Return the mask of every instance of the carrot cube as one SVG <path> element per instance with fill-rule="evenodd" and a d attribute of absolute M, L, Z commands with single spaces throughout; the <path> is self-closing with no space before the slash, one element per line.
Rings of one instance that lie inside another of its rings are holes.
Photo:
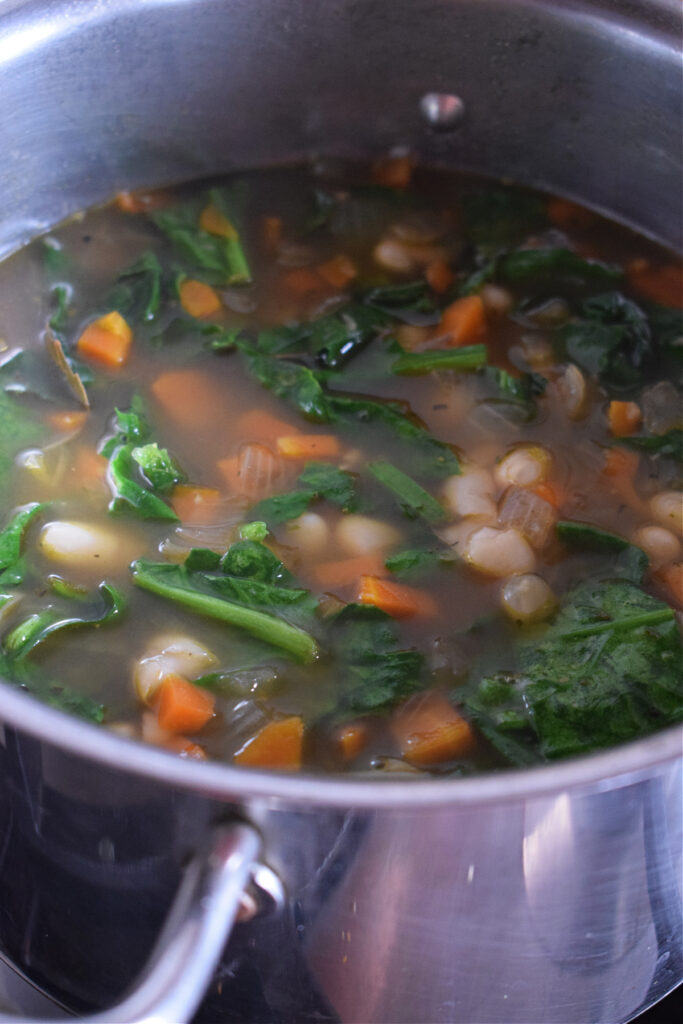
<path fill-rule="evenodd" d="M 198 318 L 205 318 L 215 314 L 222 308 L 220 299 L 215 290 L 203 282 L 192 279 L 184 279 L 179 287 L 179 297 L 182 308 L 191 316 Z"/>
<path fill-rule="evenodd" d="M 298 770 L 301 766 L 304 729 L 303 720 L 298 716 L 290 716 L 267 724 L 234 755 L 234 762 L 240 765 L 285 770 Z"/>
<path fill-rule="evenodd" d="M 486 323 L 485 309 L 481 296 L 473 295 L 458 299 L 446 308 L 443 312 L 441 322 L 436 331 L 449 335 L 448 346 L 457 347 L 474 343 L 484 334 Z"/>
<path fill-rule="evenodd" d="M 117 368 L 125 364 L 128 358 L 133 338 L 131 329 L 123 317 L 117 311 L 113 311 L 87 325 L 77 341 L 76 348 L 81 356 L 95 360 L 111 368 Z"/>
<path fill-rule="evenodd" d="M 170 674 L 165 676 L 159 688 L 157 703 L 157 714 L 159 726 L 169 732 L 197 732 L 207 723 L 214 713 L 215 698 L 212 694 L 176 674 Z"/>
<path fill-rule="evenodd" d="M 333 458 L 341 453 L 341 445 L 339 439 L 333 435 L 311 435 L 296 434 L 277 437 L 277 449 L 279 454 L 285 458 L 294 459 L 325 458 Z"/>
<path fill-rule="evenodd" d="M 443 694 L 432 691 L 412 697 L 395 713 L 392 723 L 392 731 L 399 744 L 403 758 L 416 765 L 437 764 L 467 755 L 474 749 L 475 737 L 471 724 L 459 714 Z"/>
<path fill-rule="evenodd" d="M 221 498 L 220 492 L 216 489 L 183 484 L 177 484 L 171 495 L 171 506 L 182 523 L 201 524 L 205 525 L 215 521 L 220 504 Z"/>
<path fill-rule="evenodd" d="M 357 598 L 360 603 L 373 605 L 381 609 L 394 618 L 425 617 L 432 617 L 437 615 L 438 609 L 436 602 L 432 596 L 426 592 L 412 587 L 377 578 L 371 575 L 362 575 Z"/>
<path fill-rule="evenodd" d="M 344 254 L 340 254 L 317 267 L 318 274 L 333 288 L 339 290 L 343 289 L 357 276 L 358 272 L 356 267 L 352 261 Z"/>
<path fill-rule="evenodd" d="M 628 436 L 636 432 L 642 421 L 642 413 L 637 403 L 630 401 L 622 401 L 612 400 L 609 405 L 608 412 L 608 420 L 611 432 L 616 437 Z"/>

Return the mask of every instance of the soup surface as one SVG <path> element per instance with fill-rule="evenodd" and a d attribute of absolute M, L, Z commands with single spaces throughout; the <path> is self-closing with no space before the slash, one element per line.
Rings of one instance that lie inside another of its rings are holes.
<path fill-rule="evenodd" d="M 580 207 L 519 189 L 420 169 L 401 157 L 369 168 L 333 165 L 273 170 L 165 192 L 126 194 L 30 245 L 0 266 L 0 675 L 51 703 L 182 756 L 279 769 L 451 775 L 572 756 L 642 736 L 683 719 L 679 611 L 683 604 L 683 476 L 681 269 L 669 254 Z"/>

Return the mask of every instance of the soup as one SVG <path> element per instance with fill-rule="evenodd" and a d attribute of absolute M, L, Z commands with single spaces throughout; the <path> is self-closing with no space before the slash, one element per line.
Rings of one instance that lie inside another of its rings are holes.
<path fill-rule="evenodd" d="M 0 675 L 54 705 L 182 756 L 274 769 L 364 773 L 370 776 L 462 774 L 577 755 L 640 737 L 683 719 L 679 619 L 683 598 L 683 427 L 680 396 L 683 343 L 681 268 L 668 253 L 573 204 L 513 187 L 414 167 L 406 157 L 367 168 L 332 164 L 271 170 L 167 191 L 123 195 L 36 241 L 0 266 L 0 526 Z"/>

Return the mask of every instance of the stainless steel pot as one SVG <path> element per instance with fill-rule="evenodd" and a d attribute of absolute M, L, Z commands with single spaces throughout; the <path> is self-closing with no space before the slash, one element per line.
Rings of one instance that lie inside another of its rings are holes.
<path fill-rule="evenodd" d="M 40 1005 L 39 993 L 101 1021 L 187 1021 L 208 989 L 199 1018 L 208 1021 L 300 1021 L 555 1024 L 625 1021 L 668 992 L 683 976 L 681 897 L 682 815 L 682 734 L 677 730 L 573 762 L 473 779 L 384 783 L 272 775 L 183 762 L 72 720 L 7 687 L 0 690 L 0 950 L 13 970 L 2 974 L 23 1020 Z M 334 0 L 98 0 L 0 0 L 0 250 L 5 252 L 83 206 L 104 200 L 117 190 L 320 153 L 369 156 L 406 144 L 424 160 L 500 175 L 576 197 L 674 247 L 681 244 L 680 4 L 675 0 L 548 2 L 538 0 Z M 156 937 L 178 886 L 172 918 Z M 130 996 L 120 999 L 150 956 Z"/>

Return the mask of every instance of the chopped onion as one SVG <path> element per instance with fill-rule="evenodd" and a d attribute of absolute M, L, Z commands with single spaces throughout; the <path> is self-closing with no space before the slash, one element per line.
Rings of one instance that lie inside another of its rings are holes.
<path fill-rule="evenodd" d="M 683 425 L 683 410 L 680 397 L 675 386 L 670 381 L 661 381 L 643 391 L 640 402 L 643 414 L 643 421 L 646 431 L 658 435 L 665 434 L 670 430 Z"/>
<path fill-rule="evenodd" d="M 139 698 L 144 703 L 150 705 L 165 676 L 173 674 L 179 675 L 189 680 L 195 679 L 218 664 L 216 656 L 192 638 L 185 636 L 164 635 L 153 640 L 144 655 L 134 664 L 133 677 L 134 685 Z"/>
<path fill-rule="evenodd" d="M 499 507 L 498 520 L 501 525 L 519 530 L 536 550 L 542 550 L 549 541 L 556 519 L 556 511 L 551 504 L 532 492 L 522 488 L 510 487 L 505 493 Z"/>

